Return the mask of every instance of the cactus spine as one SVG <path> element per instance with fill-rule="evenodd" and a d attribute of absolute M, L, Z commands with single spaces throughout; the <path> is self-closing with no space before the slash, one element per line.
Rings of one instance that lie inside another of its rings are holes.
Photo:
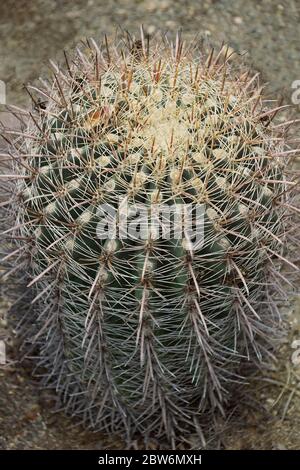
<path fill-rule="evenodd" d="M 147 436 L 166 436 L 172 445 L 190 432 L 200 432 L 202 415 L 223 412 L 231 387 L 241 380 L 239 369 L 243 358 L 262 361 L 276 333 L 275 290 L 282 261 L 296 267 L 285 258 L 286 233 L 296 209 L 290 202 L 295 186 L 287 170 L 287 161 L 293 154 L 285 139 L 284 128 L 271 123 L 276 111 L 265 108 L 257 80 L 243 71 L 231 69 L 228 53 L 207 54 L 183 43 L 178 34 L 175 42 L 149 45 L 142 34 L 141 41 L 130 42 L 124 49 L 119 44 L 109 49 L 106 39 L 100 46 L 91 40 L 61 67 L 54 65 L 53 79 L 39 87 L 29 87 L 35 109 L 26 113 L 25 126 L 13 142 L 6 132 L 16 176 L 12 181 L 14 205 L 9 204 L 9 213 L 16 218 L 16 225 L 4 232 L 15 237 L 15 257 L 27 274 L 32 296 L 32 309 L 25 314 L 26 338 L 39 347 L 39 363 L 48 369 L 45 383 L 57 389 L 67 410 L 80 417 L 94 429 L 121 431 L 129 440 L 137 431 Z M 141 204 L 150 210 L 160 204 L 179 204 L 202 207 L 203 237 L 197 246 L 185 233 L 180 239 L 157 236 L 149 229 L 141 239 L 124 238 L 100 239 L 98 231 L 100 217 L 99 206 L 107 204 L 122 218 L 120 203 Z M 36 92 L 42 101 L 37 102 Z"/>

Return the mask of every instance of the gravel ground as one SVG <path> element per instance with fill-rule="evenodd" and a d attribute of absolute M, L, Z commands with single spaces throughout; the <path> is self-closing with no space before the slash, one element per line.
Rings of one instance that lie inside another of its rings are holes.
<path fill-rule="evenodd" d="M 60 59 L 62 48 L 69 49 L 86 37 L 100 37 L 102 33 L 114 34 L 117 25 L 136 34 L 141 23 L 149 34 L 153 35 L 161 30 L 173 32 L 182 27 L 185 38 L 191 38 L 197 33 L 208 38 L 214 46 L 224 41 L 240 53 L 249 52 L 246 59 L 249 65 L 261 72 L 262 78 L 269 83 L 266 93 L 275 96 L 282 94 L 287 103 L 291 101 L 292 82 L 300 78 L 300 5 L 298 0 L 277 1 L 273 0 L 193 0 L 121 0 L 74 0 L 7 0 L 0 5 L 0 77 L 7 85 L 7 103 L 26 106 L 28 101 L 22 85 L 44 74 L 48 58 Z M 14 362 L 17 345 L 7 325 L 7 302 L 4 297 L 0 302 L 0 339 L 6 339 L 9 364 L 0 370 L 0 449 L 79 449 L 124 448 L 125 444 L 116 437 L 85 431 L 62 413 L 53 414 L 51 410 L 56 397 L 48 391 L 40 391 L 30 377 L 30 366 L 17 367 Z M 290 334 L 279 355 L 277 365 L 257 384 L 254 380 L 249 389 L 249 404 L 239 410 L 239 418 L 220 440 L 223 448 L 282 449 L 300 448 L 300 367 L 292 364 L 291 340 L 300 338 L 300 304 L 295 302 L 287 310 Z M 299 106 L 289 112 L 299 115 Z M 1 107 L 2 118 L 7 119 Z"/>
<path fill-rule="evenodd" d="M 264 78 L 272 83 L 271 90 L 277 92 L 285 91 L 287 98 L 291 93 L 291 83 L 300 77 L 300 5 L 298 0 L 277 1 L 273 0 L 188 0 L 120 0 L 85 0 L 20 0 L 16 1 L 6 0 L 0 6 L 0 78 L 8 84 L 8 101 L 17 104 L 24 103 L 24 94 L 21 89 L 23 84 L 41 75 L 41 64 L 45 64 L 49 58 L 56 58 L 63 47 L 69 49 L 86 37 L 99 37 L 103 32 L 113 34 L 117 25 L 134 33 L 138 31 L 140 23 L 144 24 L 146 31 L 153 35 L 160 30 L 173 32 L 181 27 L 187 39 L 198 33 L 208 36 L 214 44 L 220 44 L 223 40 L 240 52 L 249 51 L 249 63 L 254 64 L 255 68 L 261 72 Z"/>

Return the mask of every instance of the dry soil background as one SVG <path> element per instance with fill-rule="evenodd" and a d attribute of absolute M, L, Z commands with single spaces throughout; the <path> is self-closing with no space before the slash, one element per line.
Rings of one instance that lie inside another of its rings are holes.
<path fill-rule="evenodd" d="M 262 74 L 262 78 L 270 83 L 266 93 L 275 95 L 282 94 L 286 103 L 291 101 L 293 80 L 300 80 L 300 0 L 247 0 L 121 0 L 5 0 L 0 5 L 0 79 L 7 85 L 7 103 L 26 106 L 28 101 L 22 85 L 43 74 L 48 58 L 59 58 L 62 48 L 69 49 L 85 37 L 100 37 L 102 33 L 113 34 L 117 25 L 134 33 L 138 32 L 139 25 L 143 23 L 146 31 L 152 35 L 161 30 L 173 32 L 181 27 L 187 39 L 198 33 L 206 37 L 214 44 L 220 44 L 223 40 L 240 53 L 249 52 L 247 62 Z M 9 449 L 80 449 L 123 448 L 124 444 L 115 436 L 106 437 L 100 434 L 87 432 L 61 413 L 54 414 L 50 411 L 56 398 L 48 391 L 39 391 L 35 382 L 30 379 L 30 366 L 17 367 L 14 363 L 16 344 L 7 325 L 7 301 L 3 296 L 0 300 L 0 338 L 6 339 L 9 363 L 5 368 L 0 369 L 0 448 Z M 249 397 L 239 411 L 239 419 L 225 431 L 219 440 L 219 445 L 226 448 L 279 449 L 291 449 L 300 448 L 300 366 L 293 365 L 291 343 L 293 339 L 300 339 L 300 322 L 299 301 L 286 308 L 290 329 L 290 334 L 279 355 L 277 365 L 257 383 L 254 379 Z M 292 110 L 293 115 L 299 114 L 300 106 Z M 8 120 L 1 107 L 2 118 Z"/>

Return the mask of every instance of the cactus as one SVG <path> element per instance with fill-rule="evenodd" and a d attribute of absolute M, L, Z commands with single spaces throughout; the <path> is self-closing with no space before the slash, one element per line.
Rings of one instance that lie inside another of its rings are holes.
<path fill-rule="evenodd" d="M 120 432 L 129 440 L 136 435 L 165 437 L 172 446 L 192 432 L 201 433 L 202 419 L 226 412 L 226 404 L 232 391 L 242 381 L 241 366 L 245 360 L 263 363 L 279 331 L 276 286 L 287 280 L 281 270 L 283 263 L 291 270 L 297 267 L 285 256 L 287 241 L 297 209 L 292 201 L 296 186 L 287 165 L 296 153 L 286 142 L 286 124 L 274 124 L 273 119 L 281 107 L 267 108 L 257 78 L 240 67 L 234 68 L 226 47 L 217 54 L 184 43 L 178 34 L 174 43 L 165 40 L 151 45 L 142 34 L 141 40 L 108 46 L 107 37 L 100 45 L 90 39 L 71 59 L 65 54 L 65 67 L 53 64 L 52 80 L 27 88 L 34 102 L 32 111 L 12 110 L 24 124 L 21 131 L 5 131 L 15 175 L 4 177 L 12 191 L 7 214 L 17 222 L 3 233 L 14 240 L 13 252 L 5 257 L 14 260 L 13 274 L 18 265 L 32 297 L 23 316 L 22 329 L 27 341 L 38 348 L 38 365 L 48 372 L 42 377 L 44 385 L 56 388 L 67 411 L 80 418 L 93 429 Z M 120 223 L 124 214 L 121 209 L 124 202 L 129 205 L 140 204 L 147 209 L 146 221 L 159 205 L 189 207 L 194 221 L 196 207 L 201 207 L 202 237 L 196 244 L 184 230 L 181 238 L 166 237 L 148 227 L 141 238 L 115 236 L 107 240 L 99 235 L 100 208 L 104 205 L 114 209 Z"/>

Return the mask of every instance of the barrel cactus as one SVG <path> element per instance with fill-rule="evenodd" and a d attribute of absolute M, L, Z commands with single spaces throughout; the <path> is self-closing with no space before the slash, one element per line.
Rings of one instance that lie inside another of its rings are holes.
<path fill-rule="evenodd" d="M 268 107 L 257 79 L 241 67 L 233 67 L 228 47 L 206 53 L 200 47 L 184 43 L 178 34 L 174 43 L 165 39 L 152 45 L 142 33 L 140 40 L 128 39 L 110 47 L 106 38 L 99 44 L 90 39 L 60 66 L 52 63 L 53 76 L 39 86 L 27 87 L 33 102 L 32 111 L 12 110 L 23 124 L 21 130 L 4 132 L 15 174 L 3 176 L 12 193 L 8 203 L 6 221 L 16 221 L 4 231 L 4 237 L 13 241 L 12 252 L 4 258 L 14 263 L 8 274 L 20 272 L 31 296 L 20 327 L 27 341 L 35 346 L 45 385 L 55 387 L 67 411 L 80 418 L 93 429 L 122 433 L 129 441 L 136 435 L 163 437 L 173 446 L 191 433 L 201 433 L 203 418 L 226 412 L 226 404 L 234 387 L 242 381 L 241 365 L 245 361 L 263 363 L 279 330 L 276 285 L 288 281 L 281 267 L 296 268 L 286 257 L 287 240 L 297 208 L 293 204 L 295 184 L 287 164 L 296 153 L 286 141 L 286 125 L 273 120 L 281 106 Z M 177 232 L 168 229 L 161 207 L 171 214 L 170 220 Z M 135 228 L 134 234 L 124 230 L 124 221 Z M 178 208 L 184 209 L 179 218 L 174 216 Z M 144 208 L 142 219 L 135 207 Z"/>

